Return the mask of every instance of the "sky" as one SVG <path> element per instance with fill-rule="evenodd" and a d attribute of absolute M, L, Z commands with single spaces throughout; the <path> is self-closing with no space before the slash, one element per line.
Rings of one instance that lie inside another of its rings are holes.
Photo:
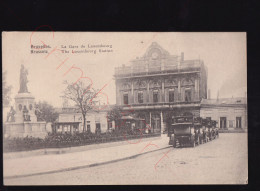
<path fill-rule="evenodd" d="M 75 82 L 81 74 L 80 70 L 83 72 L 83 76 L 87 77 L 92 80 L 94 88 L 99 89 L 108 96 L 108 104 L 115 104 L 116 100 L 115 92 L 116 92 L 114 76 L 115 67 L 126 65 L 130 65 L 130 60 L 143 56 L 152 42 L 156 42 L 163 48 L 173 55 L 179 55 L 184 51 L 184 59 L 199 59 L 203 60 L 208 69 L 208 89 L 210 89 L 212 99 L 217 97 L 219 91 L 219 98 L 234 97 L 244 97 L 247 90 L 246 33 L 239 32 L 211 33 L 202 32 L 198 33 L 149 32 L 134 32 L 130 33 L 124 32 L 58 32 L 53 31 L 49 32 L 2 32 L 2 50 L 3 60 L 2 69 L 7 72 L 6 80 L 7 84 L 12 86 L 12 91 L 11 95 L 12 99 L 19 92 L 19 80 L 21 63 L 28 71 L 28 89 L 37 101 L 46 101 L 56 107 L 61 107 L 63 101 L 61 97 L 65 88 L 63 81 Z M 101 45 L 99 44 L 113 46 L 101 49 L 113 52 L 98 52 L 99 48 L 88 48 L 88 46 Z M 72 50 L 86 50 L 97 50 L 96 54 L 92 53 L 72 53 Z M 35 46 L 44 44 L 50 46 L 50 48 L 44 49 L 32 49 L 31 45 Z M 49 55 L 45 53 L 32 54 L 31 50 L 37 51 L 42 50 L 48 50 Z M 62 53 L 61 50 L 68 50 L 70 53 Z M 73 66 L 81 69 L 75 69 L 68 70 Z M 56 47 L 56 51 L 50 53 Z M 70 49 L 69 46 L 75 46 Z M 14 98 L 11 103 L 14 104 Z"/>

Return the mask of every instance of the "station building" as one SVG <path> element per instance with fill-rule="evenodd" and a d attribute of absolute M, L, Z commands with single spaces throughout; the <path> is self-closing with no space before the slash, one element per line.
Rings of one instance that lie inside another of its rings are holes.
<path fill-rule="evenodd" d="M 169 117 L 173 115 L 176 116 L 186 113 L 190 113 L 196 116 L 200 116 L 200 101 L 207 98 L 207 69 L 203 61 L 199 59 L 189 60 L 184 60 L 184 52 L 179 55 L 172 55 L 155 42 L 153 42 L 146 51 L 144 55 L 131 61 L 128 66 L 124 65 L 120 67 L 115 68 L 116 94 L 116 104 L 123 107 L 124 110 L 133 112 L 129 112 L 129 114 L 141 119 L 145 119 L 146 123 L 149 123 L 152 128 L 152 132 L 160 132 L 169 126 Z"/>

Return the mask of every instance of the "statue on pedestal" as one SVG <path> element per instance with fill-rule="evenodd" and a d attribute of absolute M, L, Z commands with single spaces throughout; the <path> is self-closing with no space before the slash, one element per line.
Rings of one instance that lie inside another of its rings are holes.
<path fill-rule="evenodd" d="M 30 118 L 29 111 L 26 106 L 24 106 L 23 111 L 24 121 L 30 121 Z"/>
<path fill-rule="evenodd" d="M 28 73 L 27 68 L 26 70 L 23 64 L 21 65 L 20 74 L 20 89 L 18 93 L 28 93 L 27 84 L 28 82 L 27 77 Z"/>
<path fill-rule="evenodd" d="M 42 114 L 42 113 L 38 106 L 36 106 L 35 110 L 35 114 L 37 118 L 37 121 L 44 121 L 41 116 Z"/>
<path fill-rule="evenodd" d="M 13 108 L 13 106 L 11 106 L 11 108 L 8 114 L 7 115 L 7 122 L 16 122 L 15 121 L 15 117 L 14 116 L 16 112 L 15 111 Z M 11 120 L 9 121 L 9 119 L 11 116 Z"/>

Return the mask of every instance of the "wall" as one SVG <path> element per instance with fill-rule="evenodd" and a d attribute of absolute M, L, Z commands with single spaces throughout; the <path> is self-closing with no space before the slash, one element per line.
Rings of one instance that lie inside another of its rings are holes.
<path fill-rule="evenodd" d="M 86 127 L 87 129 L 87 124 L 90 124 L 91 130 L 91 132 L 95 133 L 96 125 L 96 123 L 100 123 L 101 128 L 101 132 L 106 132 L 108 128 L 107 120 L 106 115 L 107 117 L 107 112 L 103 111 L 99 111 L 101 112 L 92 112 L 87 114 L 86 119 Z M 59 122 L 81 122 L 79 126 L 79 131 L 82 132 L 83 130 L 83 118 L 81 113 L 61 113 L 63 114 L 59 114 Z"/>
<path fill-rule="evenodd" d="M 201 107 L 200 114 L 200 116 L 204 118 L 209 117 L 211 117 L 212 120 L 214 120 L 218 121 L 218 127 L 220 127 L 220 117 L 226 117 L 227 119 L 227 124 L 226 124 L 228 129 L 234 129 L 236 126 L 236 117 L 241 117 L 241 125 L 243 129 L 247 129 L 247 121 L 246 116 L 247 118 L 246 112 L 247 112 L 245 107 Z M 233 127 L 231 127 L 230 121 L 233 121 Z"/>

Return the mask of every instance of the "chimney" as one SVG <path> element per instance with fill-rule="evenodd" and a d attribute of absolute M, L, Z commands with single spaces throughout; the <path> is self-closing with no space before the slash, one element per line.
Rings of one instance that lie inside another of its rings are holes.
<path fill-rule="evenodd" d="M 181 52 L 181 61 L 184 61 L 184 54 L 185 53 Z"/>
<path fill-rule="evenodd" d="M 208 99 L 211 99 L 211 92 L 209 88 L 208 91 Z"/>

